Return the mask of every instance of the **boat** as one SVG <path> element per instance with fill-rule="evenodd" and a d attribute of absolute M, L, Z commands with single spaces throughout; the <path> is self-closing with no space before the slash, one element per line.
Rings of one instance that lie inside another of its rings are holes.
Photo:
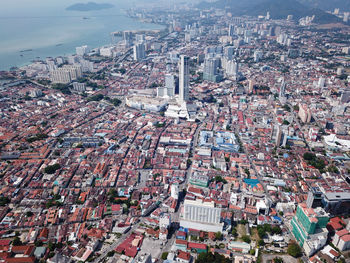
<path fill-rule="evenodd" d="M 60 43 L 55 46 L 62 46 L 64 44 Z"/>
<path fill-rule="evenodd" d="M 34 50 L 31 49 L 27 49 L 19 51 L 22 53 L 26 52 L 30 52 Z"/>
<path fill-rule="evenodd" d="M 83 17 L 82 19 L 86 20 L 91 18 L 87 17 Z"/>

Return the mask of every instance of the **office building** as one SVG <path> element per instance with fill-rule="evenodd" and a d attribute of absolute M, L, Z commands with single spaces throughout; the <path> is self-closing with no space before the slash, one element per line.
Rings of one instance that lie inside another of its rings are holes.
<path fill-rule="evenodd" d="M 291 222 L 292 232 L 295 238 L 299 244 L 304 250 L 306 255 L 310 256 L 315 253 L 320 249 L 326 244 L 328 235 L 328 231 L 326 227 L 329 220 L 329 216 L 324 209 L 319 207 L 314 209 L 312 208 L 308 208 L 306 204 L 303 203 L 298 206 L 296 213 Z"/>
<path fill-rule="evenodd" d="M 350 193 L 348 192 L 325 192 L 323 196 L 322 203 L 325 210 L 327 212 L 334 216 L 339 215 L 345 215 L 350 213 Z"/>
<path fill-rule="evenodd" d="M 218 58 L 206 58 L 204 62 L 203 79 L 206 80 L 214 82 L 217 82 L 221 80 L 221 78 L 219 74 L 218 73 L 218 68 L 220 63 L 220 59 Z"/>
<path fill-rule="evenodd" d="M 184 228 L 191 228 L 211 232 L 221 232 L 223 228 L 223 223 L 221 223 L 221 208 L 215 207 L 215 203 L 211 200 L 191 199 L 187 198 L 184 202 L 183 212 L 180 219 L 180 226 Z"/>
<path fill-rule="evenodd" d="M 175 94 L 175 92 L 177 84 L 177 80 L 173 74 L 165 74 L 165 87 L 167 90 L 167 94 L 169 97 L 173 97 Z"/>
<path fill-rule="evenodd" d="M 186 55 L 182 55 L 180 56 L 179 73 L 179 101 L 182 102 L 187 102 L 189 99 L 189 57 L 185 56 Z"/>
<path fill-rule="evenodd" d="M 135 61 L 139 61 L 143 60 L 146 56 L 145 51 L 145 45 L 142 43 L 136 43 L 138 44 L 134 45 L 133 49 L 133 53 L 134 59 Z"/>

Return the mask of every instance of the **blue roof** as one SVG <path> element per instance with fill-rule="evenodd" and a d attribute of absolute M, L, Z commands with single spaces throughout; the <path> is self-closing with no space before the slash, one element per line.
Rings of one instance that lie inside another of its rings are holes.
<path fill-rule="evenodd" d="M 282 219 L 281 218 L 277 216 L 273 216 L 274 220 L 282 221 Z"/>

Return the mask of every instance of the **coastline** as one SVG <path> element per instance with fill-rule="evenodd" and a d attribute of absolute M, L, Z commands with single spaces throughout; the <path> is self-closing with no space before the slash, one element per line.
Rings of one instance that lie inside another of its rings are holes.
<path fill-rule="evenodd" d="M 57 57 L 63 57 L 70 56 L 75 54 L 75 47 L 83 45 L 88 45 L 91 49 L 95 49 L 100 48 L 104 46 L 109 45 L 108 40 L 111 34 L 118 32 L 129 31 L 136 33 L 148 32 L 152 31 L 154 32 L 158 31 L 159 32 L 165 29 L 166 26 L 164 25 L 142 20 L 135 17 L 130 16 L 124 9 L 122 13 L 123 18 L 127 18 L 131 19 L 134 23 L 131 27 L 135 28 L 135 26 L 138 22 L 140 24 L 139 29 L 133 29 L 129 30 L 127 29 L 115 31 L 111 30 L 109 33 L 105 33 L 102 37 L 106 39 L 103 43 L 95 44 L 87 43 L 88 41 L 81 40 L 73 46 L 73 43 L 63 43 L 63 41 L 49 46 L 47 47 L 35 49 L 36 48 L 27 48 L 20 50 L 16 52 L 12 52 L 7 57 L 13 56 L 17 54 L 19 58 L 26 60 L 22 62 L 15 62 L 12 64 L 6 63 L 8 64 L 0 65 L 0 72 L 7 72 L 14 68 L 18 70 L 22 67 L 27 66 L 33 63 L 33 61 L 44 61 L 48 57 L 56 58 Z M 157 29 L 146 29 L 142 28 L 143 26 L 147 27 L 147 25 L 157 26 Z M 116 35 L 117 41 L 120 41 L 121 36 Z M 61 52 L 56 49 L 65 49 Z M 3 57 L 6 57 L 7 54 L 4 54 Z M 46 51 L 51 49 L 52 52 Z M 40 52 L 43 54 L 41 56 Z M 93 15 L 90 17 L 94 17 Z M 1 59 L 1 53 L 0 56 Z"/>

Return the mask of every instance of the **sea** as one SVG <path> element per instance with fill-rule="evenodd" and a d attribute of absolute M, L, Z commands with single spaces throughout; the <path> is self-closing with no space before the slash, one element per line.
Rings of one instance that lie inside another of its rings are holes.
<path fill-rule="evenodd" d="M 91 48 L 94 48 L 111 44 L 112 40 L 110 34 L 111 32 L 129 30 L 141 30 L 162 29 L 163 26 L 155 24 L 145 23 L 127 16 L 125 10 L 131 7 L 134 3 L 130 1 L 122 0 L 93 0 L 97 3 L 109 3 L 115 6 L 109 9 L 90 11 L 85 12 L 79 11 L 69 11 L 65 9 L 71 5 L 77 3 L 85 3 L 88 1 L 80 0 L 75 1 L 69 0 L 1 0 L 0 17 L 0 70 L 8 70 L 12 67 L 20 67 L 28 64 L 37 59 L 43 59 L 50 57 L 64 56 L 74 54 L 77 46 L 87 45 Z"/>

